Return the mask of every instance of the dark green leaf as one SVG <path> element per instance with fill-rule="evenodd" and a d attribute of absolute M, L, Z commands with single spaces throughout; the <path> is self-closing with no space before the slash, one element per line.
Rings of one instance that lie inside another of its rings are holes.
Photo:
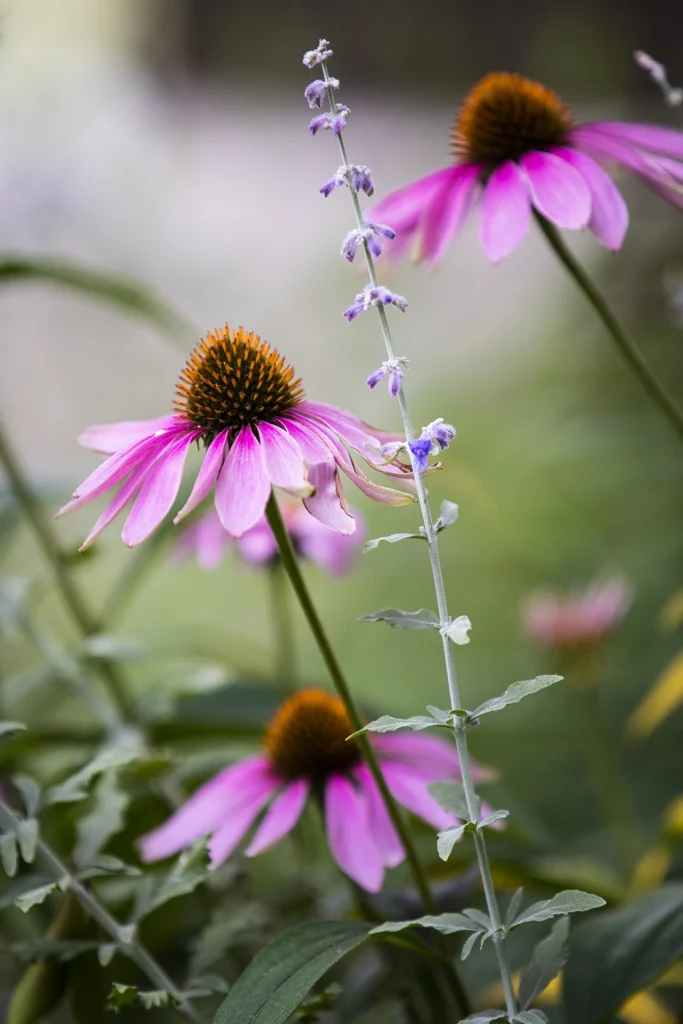
<path fill-rule="evenodd" d="M 301 1002 L 315 983 L 325 974 L 327 970 L 366 939 L 369 932 L 368 925 L 360 922 L 333 922 L 319 921 L 296 926 L 283 933 L 271 944 L 259 952 L 234 985 L 216 1013 L 213 1024 L 282 1024 Z"/>
<path fill-rule="evenodd" d="M 415 630 L 431 628 L 439 628 L 439 619 L 432 611 L 425 609 L 409 612 L 399 609 L 387 609 L 363 616 L 360 621 L 376 622 L 381 621 L 385 622 L 391 627 L 409 630 Z"/>
<path fill-rule="evenodd" d="M 470 713 L 470 718 L 475 719 L 485 714 L 497 711 L 511 704 L 517 703 L 525 697 L 563 680 L 563 676 L 555 675 L 536 676 L 534 679 L 517 682 L 509 687 L 499 696 L 483 703 Z"/>
<path fill-rule="evenodd" d="M 632 995 L 656 981 L 666 969 L 683 956 L 683 884 L 668 884 L 616 910 L 606 911 L 592 919 L 572 928 L 569 943 L 569 956 L 563 977 L 563 1000 L 567 1024 L 595 1024 L 612 1018 L 619 1006 Z"/>
<path fill-rule="evenodd" d="M 447 782 L 436 782 L 428 784 L 427 789 L 430 794 L 446 812 L 466 821 L 470 818 L 464 787 L 460 782 L 454 781 Z M 478 815 L 478 807 L 476 811 Z"/>
<path fill-rule="evenodd" d="M 568 957 L 569 917 L 563 917 L 555 923 L 549 935 L 539 942 L 534 949 L 531 958 L 523 970 L 520 982 L 519 1001 L 523 1010 L 529 1008 L 535 999 L 550 983 L 558 974 L 563 967 Z"/>
<path fill-rule="evenodd" d="M 115 1011 L 123 1007 L 136 1004 L 138 997 L 138 989 L 136 985 L 114 983 L 108 997 L 108 1002 Z"/>
<path fill-rule="evenodd" d="M 459 913 L 444 913 L 439 915 L 429 915 L 417 919 L 397 922 L 386 922 L 373 928 L 370 933 L 372 935 L 397 932 L 413 927 L 423 927 L 433 929 L 445 934 L 452 934 L 465 931 L 480 931 L 480 926 L 464 915 Z"/>
<path fill-rule="evenodd" d="M 389 544 L 393 544 L 408 539 L 418 539 L 423 540 L 427 539 L 421 534 L 411 533 L 398 533 L 368 540 L 363 546 L 363 552 L 366 553 L 377 548 L 380 544 L 384 542 Z"/>
<path fill-rule="evenodd" d="M 516 918 L 512 925 L 514 927 L 533 921 L 542 921 L 557 916 L 596 909 L 605 905 L 605 900 L 601 897 L 578 890 L 566 890 L 557 894 L 550 899 L 540 901 L 531 905 Z"/>
<path fill-rule="evenodd" d="M 439 832 L 437 836 L 437 851 L 439 856 L 443 861 L 447 861 L 454 847 L 460 840 L 464 834 L 465 830 L 465 826 L 453 826 Z"/>

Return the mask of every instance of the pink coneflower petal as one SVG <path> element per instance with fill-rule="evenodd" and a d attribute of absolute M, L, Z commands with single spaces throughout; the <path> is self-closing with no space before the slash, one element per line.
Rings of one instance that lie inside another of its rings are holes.
<path fill-rule="evenodd" d="M 683 207 L 683 189 L 661 164 L 660 160 L 653 155 L 641 152 L 605 133 L 584 129 L 577 129 L 572 133 L 571 140 L 576 146 L 594 158 L 618 162 L 636 174 L 658 195 L 679 207 Z"/>
<path fill-rule="evenodd" d="M 291 831 L 297 823 L 306 803 L 310 789 L 310 783 L 304 779 L 299 779 L 289 784 L 275 799 L 266 813 L 251 842 L 245 851 L 245 855 L 251 857 L 257 855 L 275 844 Z"/>
<path fill-rule="evenodd" d="M 72 500 L 57 513 L 58 517 L 88 503 L 118 484 L 133 470 L 141 464 L 151 465 L 161 450 L 173 443 L 177 436 L 177 432 L 170 432 L 157 437 L 147 438 L 109 457 L 95 469 L 77 489 Z"/>
<path fill-rule="evenodd" d="M 180 439 L 160 454 L 152 467 L 147 473 L 122 531 L 122 538 L 125 544 L 130 547 L 142 542 L 153 532 L 170 510 L 177 496 L 180 486 L 187 453 L 190 446 L 200 433 L 196 431 Z"/>
<path fill-rule="evenodd" d="M 78 442 L 87 449 L 103 454 L 110 455 L 150 437 L 158 430 L 165 430 L 177 425 L 177 417 L 171 414 L 149 420 L 129 421 L 88 427 L 77 438 Z"/>
<path fill-rule="evenodd" d="M 662 154 L 683 160 L 683 135 L 680 131 L 663 127 L 623 122 L 593 122 L 582 126 L 582 130 L 589 130 L 612 136 L 619 140 L 651 151 L 656 154 Z"/>
<path fill-rule="evenodd" d="M 281 781 L 272 775 L 265 778 L 248 791 L 241 794 L 240 802 L 233 807 L 225 822 L 211 837 L 207 845 L 212 870 L 216 868 L 226 860 L 247 832 L 259 813 L 268 802 L 273 794 L 281 786 Z"/>
<path fill-rule="evenodd" d="M 558 156 L 574 167 L 583 177 L 591 191 L 591 216 L 587 226 L 607 248 L 616 251 L 621 247 L 629 224 L 628 209 L 621 193 L 607 172 L 589 156 L 577 150 L 566 147 L 557 147 L 552 151 Z"/>
<path fill-rule="evenodd" d="M 428 792 L 426 782 L 418 777 L 409 766 L 386 760 L 382 765 L 385 778 L 390 789 L 395 798 L 412 812 L 438 829 L 445 828 L 455 823 L 455 819 L 444 811 L 433 797 Z"/>
<path fill-rule="evenodd" d="M 367 821 L 375 843 L 385 867 L 390 868 L 395 867 L 405 859 L 405 852 L 400 839 L 390 819 L 385 805 L 378 788 L 369 770 L 366 765 L 362 764 L 355 770 L 355 776 L 361 786 L 367 806 Z"/>
<path fill-rule="evenodd" d="M 497 262 L 509 254 L 524 238 L 528 230 L 531 214 L 531 207 L 528 190 L 527 178 L 516 163 L 509 161 L 493 172 L 485 188 L 480 232 L 482 244 L 486 254 L 493 262 Z"/>
<path fill-rule="evenodd" d="M 243 427 L 232 446 L 221 470 L 215 489 L 215 503 L 223 526 L 232 536 L 239 537 L 256 523 L 263 513 L 271 490 L 271 485 L 263 463 L 262 450 L 250 427 Z"/>
<path fill-rule="evenodd" d="M 278 554 L 278 548 L 273 534 L 266 520 L 259 521 L 254 527 L 244 533 L 237 543 L 240 553 L 247 562 L 258 565 L 269 561 Z"/>
<path fill-rule="evenodd" d="M 392 734 L 373 737 L 373 744 L 383 757 L 412 767 L 424 774 L 430 774 L 432 781 L 443 781 L 454 778 L 460 778 L 460 769 L 459 760 L 454 745 L 436 737 L 407 733 Z"/>
<path fill-rule="evenodd" d="M 283 429 L 273 424 L 261 423 L 258 428 L 262 445 L 264 466 L 272 484 L 281 488 L 298 497 L 310 494 L 312 489 L 306 477 L 304 461 L 302 452 L 296 441 Z"/>
<path fill-rule="evenodd" d="M 591 211 L 591 194 L 587 183 L 581 174 L 573 167 L 552 153 L 533 151 L 520 157 L 520 163 L 528 178 L 532 202 L 538 212 L 560 228 L 577 230 L 586 226 L 589 220 Z"/>
<path fill-rule="evenodd" d="M 368 216 L 376 222 L 389 224 L 397 234 L 398 240 L 406 232 L 411 232 L 415 229 L 427 206 L 443 184 L 451 179 L 453 174 L 453 167 L 449 166 L 415 181 L 389 194 L 380 202 L 374 205 L 368 212 Z"/>
<path fill-rule="evenodd" d="M 298 549 L 302 556 L 321 566 L 332 575 L 340 575 L 348 571 L 355 555 L 363 542 L 365 534 L 363 526 L 359 527 L 358 515 L 354 516 L 357 527 L 352 535 L 340 535 L 338 531 L 329 529 L 306 510 L 302 510 L 301 515 L 290 529 L 294 530 Z M 302 522 L 304 516 L 311 521 L 307 523 Z"/>
<path fill-rule="evenodd" d="M 176 524 L 197 507 L 209 494 L 217 479 L 223 464 L 226 444 L 229 432 L 227 429 L 222 431 L 216 436 L 207 449 L 202 464 L 187 502 L 174 518 Z"/>
<path fill-rule="evenodd" d="M 421 225 L 422 235 L 419 252 L 419 259 L 430 259 L 432 267 L 440 259 L 448 245 L 462 226 L 480 189 L 478 178 L 482 168 L 478 165 L 464 165 L 453 168 L 453 177 L 445 180 L 430 202 Z"/>
<path fill-rule="evenodd" d="M 147 862 L 163 859 L 183 849 L 195 840 L 212 832 L 223 822 L 225 813 L 229 815 L 233 806 L 241 800 L 241 794 L 271 777 L 269 759 L 262 755 L 255 755 L 225 769 L 198 789 L 163 825 L 141 837 L 139 843 L 142 859 Z"/>
<path fill-rule="evenodd" d="M 144 463 L 135 470 L 121 487 L 94 525 L 90 532 L 79 549 L 82 552 L 88 549 L 92 544 L 123 510 L 140 488 L 148 469 L 148 464 Z"/>
<path fill-rule="evenodd" d="M 343 871 L 368 892 L 379 892 L 384 876 L 384 866 L 368 824 L 367 806 L 362 793 L 344 775 L 332 775 L 325 786 L 325 817 L 328 840 L 333 856 Z"/>
<path fill-rule="evenodd" d="M 353 517 L 348 511 L 348 507 L 341 487 L 341 483 L 338 471 L 334 463 L 324 462 L 309 466 L 309 480 L 314 488 L 314 494 L 304 499 L 304 505 L 308 511 L 324 525 L 348 536 L 356 531 L 356 524 Z"/>

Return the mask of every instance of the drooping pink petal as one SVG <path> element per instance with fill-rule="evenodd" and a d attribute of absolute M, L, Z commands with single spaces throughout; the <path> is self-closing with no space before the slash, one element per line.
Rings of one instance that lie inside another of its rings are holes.
<path fill-rule="evenodd" d="M 277 555 L 278 549 L 276 540 L 266 520 L 262 519 L 253 527 L 242 535 L 237 542 L 238 550 L 245 561 L 256 565 L 260 565 L 269 561 Z"/>
<path fill-rule="evenodd" d="M 553 152 L 575 168 L 583 177 L 591 192 L 591 215 L 588 226 L 598 239 L 611 250 L 617 251 L 621 246 L 628 227 L 629 219 L 628 209 L 621 193 L 607 172 L 589 156 L 577 150 L 566 147 L 556 147 Z"/>
<path fill-rule="evenodd" d="M 358 513 L 353 516 L 358 527 L 353 534 L 343 534 L 322 524 L 302 506 L 301 517 L 297 517 L 296 523 L 289 527 L 296 543 L 297 548 L 305 558 L 320 565 L 332 575 L 341 575 L 349 569 L 354 556 L 363 542 L 365 535 L 364 527 L 359 527 Z M 308 522 L 303 521 L 304 516 Z"/>
<path fill-rule="evenodd" d="M 524 238 L 528 230 L 531 214 L 531 208 L 526 177 L 516 163 L 509 161 L 502 165 L 494 171 L 485 187 L 480 232 L 482 245 L 486 254 L 491 261 L 497 262 L 509 254 Z"/>
<path fill-rule="evenodd" d="M 178 417 L 172 414 L 152 419 L 136 421 L 125 421 L 117 423 L 91 426 L 85 429 L 77 438 L 78 442 L 87 449 L 103 454 L 110 455 L 152 436 L 159 430 L 165 430 L 178 424 Z"/>
<path fill-rule="evenodd" d="M 312 488 L 306 477 L 303 454 L 295 439 L 280 427 L 269 423 L 261 423 L 258 428 L 262 446 L 263 463 L 271 483 L 299 497 L 311 494 Z"/>
<path fill-rule="evenodd" d="M 360 454 L 368 464 L 379 467 L 386 461 L 380 450 L 382 442 L 375 434 L 373 430 L 356 417 L 326 404 L 306 401 L 299 404 L 296 411 L 297 420 L 308 422 L 317 431 L 324 427 L 324 438 L 330 437 L 330 428 L 338 436 L 335 441 L 340 437 Z"/>
<path fill-rule="evenodd" d="M 206 571 L 216 570 L 222 562 L 227 548 L 233 541 L 232 537 L 224 529 L 216 512 L 213 509 L 196 522 L 184 529 L 172 548 L 172 558 L 174 562 L 180 562 L 192 556 L 196 557 L 198 565 Z"/>
<path fill-rule="evenodd" d="M 176 524 L 197 507 L 207 496 L 214 485 L 223 464 L 226 443 L 228 436 L 228 428 L 218 434 L 210 444 L 206 451 L 202 464 L 187 502 L 174 518 Z"/>
<path fill-rule="evenodd" d="M 413 813 L 438 829 L 443 829 L 455 823 L 454 817 L 446 813 L 429 793 L 427 789 L 427 782 L 414 773 L 408 766 L 387 760 L 382 763 L 383 773 L 390 790 L 396 799 Z"/>
<path fill-rule="evenodd" d="M 420 223 L 421 237 L 419 251 L 419 259 L 429 259 L 432 267 L 438 262 L 454 236 L 462 227 L 479 191 L 479 178 L 482 168 L 477 165 L 462 164 L 453 168 L 453 176 L 444 180 L 437 192 L 433 195 Z"/>
<path fill-rule="evenodd" d="M 683 189 L 677 180 L 669 173 L 656 156 L 636 149 L 609 134 L 582 128 L 571 133 L 568 141 L 581 150 L 596 159 L 610 161 L 619 163 L 639 176 L 648 186 L 654 192 L 678 207 L 683 209 Z"/>
<path fill-rule="evenodd" d="M 250 427 L 243 427 L 231 447 L 218 478 L 215 490 L 215 504 L 223 526 L 233 537 L 240 537 L 257 522 L 263 513 L 271 490 L 271 485 L 264 466 L 261 447 Z"/>
<path fill-rule="evenodd" d="M 677 181 L 683 182 L 683 162 L 666 157 L 658 156 L 656 159 L 658 165 L 661 167 Z"/>
<path fill-rule="evenodd" d="M 281 784 L 281 780 L 271 775 L 251 789 L 241 794 L 240 802 L 234 806 L 224 822 L 212 836 L 207 845 L 212 870 L 216 868 L 226 860 L 244 836 L 260 812 Z"/>
<path fill-rule="evenodd" d="M 96 522 L 78 551 L 82 552 L 88 549 L 101 534 L 122 511 L 137 492 L 141 486 L 149 467 L 153 461 L 153 457 L 149 463 L 145 463 L 133 471 Z"/>
<path fill-rule="evenodd" d="M 180 486 L 187 453 L 191 443 L 200 435 L 198 430 L 178 441 L 161 453 L 147 473 L 136 499 L 123 527 L 122 538 L 127 547 L 131 547 L 144 541 L 158 526 L 170 510 L 177 496 Z"/>
<path fill-rule="evenodd" d="M 309 465 L 308 475 L 310 482 L 314 488 L 314 494 L 304 499 L 304 505 L 310 514 L 320 521 L 323 525 L 347 535 L 355 533 L 356 525 L 354 518 L 349 514 L 346 500 L 344 496 L 338 471 L 334 462 L 325 462 Z"/>
<path fill-rule="evenodd" d="M 359 783 L 363 792 L 367 807 L 367 819 L 376 845 L 385 867 L 391 868 L 395 867 L 405 859 L 405 852 L 397 832 L 392 823 L 376 783 L 366 765 L 362 764 L 355 771 L 355 776 Z"/>
<path fill-rule="evenodd" d="M 368 210 L 367 217 L 378 223 L 388 224 L 396 233 L 396 238 L 383 246 L 384 252 L 390 259 L 395 259 L 402 255 L 410 244 L 417 230 L 419 222 L 429 204 L 444 182 L 452 179 L 454 168 L 450 165 L 392 192 Z"/>
<path fill-rule="evenodd" d="M 683 132 L 677 130 L 664 127 L 633 123 L 619 122 L 593 122 L 581 126 L 581 130 L 585 129 L 598 132 L 612 136 L 619 140 L 645 149 L 657 154 L 683 159 Z"/>
<path fill-rule="evenodd" d="M 249 857 L 257 855 L 275 844 L 291 831 L 297 823 L 306 803 L 309 794 L 310 784 L 307 779 L 298 779 L 288 785 L 275 799 L 266 813 L 251 842 L 245 851 L 245 855 Z"/>
<path fill-rule="evenodd" d="M 381 756 L 383 765 L 386 760 L 401 762 L 431 781 L 446 781 L 461 778 L 460 765 L 455 746 L 446 740 L 439 737 L 404 732 L 390 735 L 378 735 L 372 737 L 372 743 Z M 471 766 L 473 780 L 478 783 L 492 780 L 497 776 L 494 770 L 472 761 Z"/>
<path fill-rule="evenodd" d="M 584 177 L 572 166 L 553 153 L 532 151 L 520 157 L 520 163 L 528 178 L 532 202 L 538 212 L 560 228 L 577 230 L 586 226 L 590 218 L 591 210 L 591 191 Z"/>
<path fill-rule="evenodd" d="M 370 892 L 378 892 L 383 884 L 384 866 L 368 822 L 367 806 L 363 794 L 346 776 L 333 775 L 328 779 L 325 789 L 325 815 L 327 835 L 331 851 L 340 868 L 360 886 Z"/>
<path fill-rule="evenodd" d="M 225 769 L 203 785 L 161 826 L 141 837 L 139 843 L 142 859 L 147 862 L 163 859 L 183 849 L 195 840 L 216 830 L 235 804 L 240 801 L 242 793 L 251 789 L 254 785 L 258 786 L 271 775 L 269 761 L 264 755 L 255 755 Z"/>

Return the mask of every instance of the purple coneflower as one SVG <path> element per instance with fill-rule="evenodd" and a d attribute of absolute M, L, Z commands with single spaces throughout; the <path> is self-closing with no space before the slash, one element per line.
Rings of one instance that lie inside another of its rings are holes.
<path fill-rule="evenodd" d="M 395 437 L 368 426 L 354 416 L 327 404 L 305 401 L 301 382 L 282 356 L 254 333 L 226 328 L 206 335 L 189 358 L 178 383 L 174 413 L 156 419 L 90 427 L 78 438 L 84 446 L 109 456 L 74 492 L 73 499 L 58 514 L 73 511 L 119 485 L 117 493 L 91 531 L 81 549 L 87 548 L 132 500 L 132 507 L 123 526 L 122 538 L 129 547 L 144 541 L 168 514 L 178 494 L 187 453 L 193 442 L 204 445 L 204 458 L 188 501 L 175 517 L 176 523 L 196 508 L 212 489 L 220 522 L 233 537 L 241 537 L 261 519 L 273 485 L 301 498 L 309 512 L 324 525 L 347 535 L 357 528 L 347 508 L 339 476 L 340 468 L 370 499 L 396 505 L 412 502 L 412 496 L 371 482 L 356 464 L 346 446 L 359 454 L 372 468 L 410 484 L 410 467 L 386 464 L 380 445 Z"/>
<path fill-rule="evenodd" d="M 562 595 L 549 591 L 537 591 L 528 598 L 522 611 L 524 629 L 530 639 L 541 646 L 558 650 L 570 650 L 597 643 L 613 631 L 626 615 L 632 600 L 630 589 L 621 577 L 594 583 L 582 591 L 575 591 Z"/>
<path fill-rule="evenodd" d="M 517 74 L 493 73 L 480 80 L 468 94 L 455 122 L 453 132 L 453 163 L 388 195 L 369 211 L 370 218 L 391 224 L 397 239 L 386 244 L 387 255 L 401 256 L 414 240 L 417 260 L 438 261 L 478 199 L 482 195 L 481 242 L 488 257 L 495 262 L 504 258 L 524 239 L 533 209 L 557 227 L 569 229 L 589 228 L 608 249 L 619 250 L 628 226 L 628 211 L 622 195 L 601 164 L 619 164 L 630 170 L 656 193 L 683 208 L 683 133 L 667 128 L 619 122 L 576 124 L 568 108 L 554 92 Z"/>
<path fill-rule="evenodd" d="M 311 793 L 319 796 L 323 805 L 327 836 L 332 854 L 341 869 L 368 892 L 380 890 L 386 868 L 398 865 L 404 858 L 403 848 L 356 741 L 346 739 L 353 730 L 340 699 L 318 688 L 297 692 L 282 703 L 268 726 L 263 751 L 225 769 L 201 787 L 166 823 L 141 838 L 140 849 L 145 862 L 163 859 L 182 850 L 198 838 L 211 835 L 208 846 L 212 867 L 218 867 L 232 853 L 264 809 L 269 804 L 245 852 L 252 857 L 273 846 L 294 828 Z M 375 748 L 386 782 L 397 801 L 439 830 L 457 823 L 451 814 L 446 813 L 426 789 L 430 782 L 460 779 L 460 767 L 455 749 L 442 739 L 404 733 L 398 735 L 369 737 Z M 477 765 L 474 772 L 479 779 L 491 777 L 485 769 Z"/>
<path fill-rule="evenodd" d="M 275 564 L 278 558 L 277 543 L 265 516 L 235 541 L 224 528 L 216 511 L 211 509 L 186 528 L 174 545 L 173 556 L 178 561 L 195 555 L 201 568 L 211 571 L 219 567 L 227 549 L 234 544 L 244 561 L 255 566 L 267 566 Z M 350 570 L 355 555 L 363 544 L 365 533 L 363 521 L 358 511 L 349 509 L 356 523 L 356 530 L 351 534 L 343 534 L 322 524 L 301 505 L 290 502 L 280 502 L 280 510 L 295 551 L 304 559 L 315 563 L 332 575 L 341 575 Z"/>

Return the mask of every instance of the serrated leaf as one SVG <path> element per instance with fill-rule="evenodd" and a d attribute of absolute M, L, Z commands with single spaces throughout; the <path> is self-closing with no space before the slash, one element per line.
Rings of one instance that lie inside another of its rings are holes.
<path fill-rule="evenodd" d="M 462 914 L 453 912 L 436 915 L 428 915 L 417 919 L 395 922 L 386 922 L 373 928 L 370 933 L 371 935 L 398 932 L 413 927 L 423 927 L 433 929 L 447 935 L 465 931 L 480 931 L 480 926 Z"/>
<path fill-rule="evenodd" d="M 424 536 L 418 533 L 396 533 L 391 535 L 370 539 L 363 546 L 363 552 L 366 553 L 377 548 L 382 543 L 393 544 L 404 540 L 413 539 L 426 540 Z"/>
<path fill-rule="evenodd" d="M 283 1024 L 325 972 L 344 956 L 365 941 L 369 932 L 368 925 L 360 922 L 341 922 L 319 921 L 296 926 L 283 933 L 271 944 L 259 952 L 235 983 L 214 1017 L 214 1024 Z"/>
<path fill-rule="evenodd" d="M 118 947 L 113 943 L 99 945 L 97 952 L 98 961 L 102 967 L 106 967 L 110 965 L 117 951 Z"/>
<path fill-rule="evenodd" d="M 532 1010 L 524 1010 L 515 1015 L 513 1021 L 517 1024 L 548 1024 L 548 1018 L 542 1011 L 536 1009 Z"/>
<path fill-rule="evenodd" d="M 369 723 L 359 730 L 351 734 L 350 739 L 365 732 L 384 733 L 392 732 L 402 729 L 410 729 L 414 731 L 421 731 L 430 728 L 443 728 L 444 724 L 429 716 L 416 716 L 406 719 L 397 718 L 385 715 Z"/>
<path fill-rule="evenodd" d="M 35 858 L 36 846 L 38 838 L 39 827 L 36 819 L 30 818 L 31 819 L 19 820 L 16 827 L 16 837 L 20 854 L 22 858 L 26 863 L 31 864 Z"/>
<path fill-rule="evenodd" d="M 506 929 L 510 928 L 519 911 L 523 898 L 524 891 L 523 887 L 519 887 L 515 892 L 511 898 L 507 908 L 505 923 Z"/>
<path fill-rule="evenodd" d="M 129 796 L 119 788 L 116 770 L 111 770 L 103 773 L 93 788 L 93 798 L 94 804 L 91 810 L 79 820 L 76 826 L 77 840 L 73 855 L 76 863 L 81 864 L 92 860 L 114 835 L 123 830 L 125 814 L 130 802 Z"/>
<path fill-rule="evenodd" d="M 31 891 L 54 882 L 53 876 L 38 874 L 27 874 L 19 878 L 5 887 L 0 894 L 0 910 L 4 909 L 14 904 L 16 899 Z"/>
<path fill-rule="evenodd" d="M 683 956 L 683 884 L 667 884 L 625 906 L 610 910 L 571 928 L 569 943 L 569 957 L 563 974 L 563 1005 L 567 1024 L 597 1024 L 616 1015 L 618 1008 L 631 996 L 655 982 L 668 968 Z"/>
<path fill-rule="evenodd" d="M 477 829 L 480 829 L 491 826 L 496 822 L 509 817 L 509 811 L 504 809 L 496 810 L 477 823 Z"/>
<path fill-rule="evenodd" d="M 141 757 L 141 752 L 137 749 L 130 747 L 110 746 L 101 751 L 86 765 L 64 782 L 48 790 L 46 796 L 46 803 L 51 804 L 66 802 L 75 802 L 86 798 L 88 794 L 87 787 L 100 774 L 110 769 L 124 766 Z"/>
<path fill-rule="evenodd" d="M 386 609 L 368 615 L 362 616 L 361 621 L 375 622 L 383 621 L 393 628 L 399 628 L 409 630 L 415 630 L 431 628 L 439 628 L 439 620 L 435 613 L 427 609 L 420 609 L 410 612 L 399 609 Z"/>
<path fill-rule="evenodd" d="M 533 904 L 520 914 L 514 921 L 511 927 L 517 927 L 522 924 L 534 921 L 542 921 L 557 916 L 578 912 L 585 912 L 604 906 L 606 901 L 601 897 L 578 890 L 566 890 L 547 900 L 543 900 Z"/>
<path fill-rule="evenodd" d="M 26 775 L 20 774 L 12 776 L 12 783 L 20 794 L 23 802 L 27 818 L 32 818 L 37 812 L 40 801 L 41 789 L 40 785 L 32 778 Z"/>
<path fill-rule="evenodd" d="M 437 849 L 438 855 L 443 861 L 447 861 L 455 845 L 463 836 L 465 832 L 465 827 L 461 825 L 448 828 L 439 832 L 437 836 Z"/>
<path fill-rule="evenodd" d="M 4 869 L 6 874 L 10 877 L 14 877 L 17 871 L 18 863 L 18 856 L 16 836 L 13 832 L 8 832 L 0 836 L 0 860 Z"/>
<path fill-rule="evenodd" d="M 470 818 L 464 787 L 460 782 L 454 781 L 447 782 L 436 782 L 428 784 L 427 788 L 429 793 L 446 812 L 466 821 Z"/>
<path fill-rule="evenodd" d="M 25 913 L 35 906 L 43 903 L 47 896 L 56 891 L 58 887 L 58 882 L 52 882 L 42 886 L 23 893 L 15 899 L 15 906 Z"/>
<path fill-rule="evenodd" d="M 534 679 L 517 682 L 508 687 L 501 695 L 485 702 L 470 713 L 470 718 L 475 719 L 485 714 L 500 710 L 508 705 L 516 703 L 526 697 L 560 681 L 564 678 L 558 675 L 544 675 L 535 677 Z"/>
<path fill-rule="evenodd" d="M 113 983 L 112 988 L 108 996 L 108 1004 L 115 1010 L 126 1006 L 133 1005 L 137 1002 L 138 992 L 137 986 L 128 984 L 117 983 Z"/>
<path fill-rule="evenodd" d="M 205 841 L 201 839 L 181 854 L 176 863 L 153 895 L 149 904 L 145 909 L 145 915 L 173 899 L 191 893 L 208 878 L 209 858 Z"/>
<path fill-rule="evenodd" d="M 561 971 L 568 957 L 569 917 L 563 917 L 554 924 L 549 934 L 535 946 L 531 957 L 522 972 L 519 989 L 519 1001 L 522 1009 L 528 1009 L 536 998 Z"/>
<path fill-rule="evenodd" d="M 459 514 L 459 508 L 457 504 L 448 500 L 443 500 L 441 504 L 439 515 L 434 525 L 437 533 L 451 526 L 458 520 Z"/>
<path fill-rule="evenodd" d="M 479 929 L 467 937 L 466 941 L 464 942 L 461 954 L 461 959 L 463 962 L 468 958 L 471 953 L 478 938 L 480 938 L 483 933 Z"/>
<path fill-rule="evenodd" d="M 165 1007 L 172 1003 L 170 991 L 162 989 L 153 991 L 138 991 L 138 999 L 143 1008 L 150 1009 Z"/>

